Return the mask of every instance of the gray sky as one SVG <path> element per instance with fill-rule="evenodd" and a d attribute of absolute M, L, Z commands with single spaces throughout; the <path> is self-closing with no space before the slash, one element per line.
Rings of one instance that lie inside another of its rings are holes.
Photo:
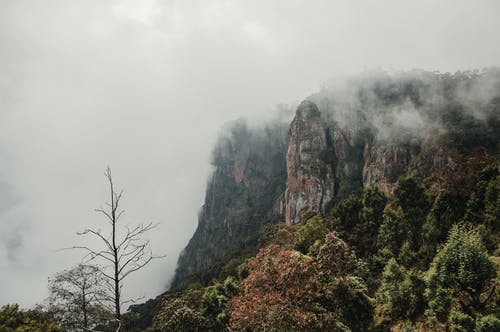
<path fill-rule="evenodd" d="M 160 221 L 160 227 L 150 235 L 154 251 L 168 255 L 163 261 L 157 261 L 134 276 L 126 287 L 126 295 L 151 297 L 159 294 L 173 274 L 177 257 L 195 229 L 210 167 L 209 156 L 218 131 L 226 122 L 240 117 L 265 118 L 278 103 L 293 104 L 315 91 L 329 78 L 379 67 L 396 70 L 417 68 L 445 71 L 500 65 L 500 1 L 452 1 L 387 1 L 256 1 L 54 0 L 0 0 L 0 305 L 15 301 L 26 307 L 45 299 L 47 276 L 78 263 L 80 255 L 75 252 L 54 252 L 59 248 L 85 242 L 74 233 L 88 226 L 100 226 L 104 221 L 93 211 L 107 200 L 107 189 L 103 172 L 106 165 L 111 165 L 117 185 L 125 189 L 123 207 L 127 210 L 124 222 Z"/>

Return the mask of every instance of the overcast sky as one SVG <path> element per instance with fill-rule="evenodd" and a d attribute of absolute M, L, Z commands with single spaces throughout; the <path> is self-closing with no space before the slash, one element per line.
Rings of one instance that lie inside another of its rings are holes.
<path fill-rule="evenodd" d="M 28 307 L 46 298 L 47 277 L 79 262 L 80 253 L 55 251 L 60 248 L 87 242 L 74 234 L 86 227 L 104 225 L 104 220 L 92 210 L 107 202 L 107 189 L 103 171 L 107 164 L 111 165 L 117 186 L 124 189 L 125 223 L 156 221 L 161 225 L 150 236 L 154 251 L 168 255 L 164 260 L 154 262 L 133 277 L 126 287 L 126 295 L 153 297 L 162 291 L 172 276 L 178 255 L 194 231 L 210 168 L 210 152 L 220 128 L 227 122 L 242 117 L 259 118 L 268 117 L 277 103 L 294 104 L 316 90 L 329 78 L 375 68 L 402 70 L 415 68 L 450 71 L 500 65 L 500 1 L 422 1 L 312 1 L 254 1 L 57 0 L 0 0 L 0 305 L 15 302 Z"/>

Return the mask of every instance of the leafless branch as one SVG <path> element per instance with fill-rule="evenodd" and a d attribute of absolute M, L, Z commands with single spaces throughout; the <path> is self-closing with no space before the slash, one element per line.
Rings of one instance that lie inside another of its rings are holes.
<path fill-rule="evenodd" d="M 121 296 L 121 290 L 123 286 L 123 282 L 126 277 L 144 267 L 153 260 L 165 257 L 153 255 L 149 240 L 144 240 L 143 236 L 149 231 L 157 227 L 157 223 L 150 222 L 146 224 L 139 224 L 133 227 L 124 226 L 126 231 L 121 237 L 119 233 L 118 220 L 124 215 L 124 210 L 120 210 L 120 202 L 123 195 L 123 190 L 116 193 L 112 177 L 111 170 L 108 165 L 104 173 L 109 185 L 109 189 L 110 201 L 106 203 L 107 209 L 101 208 L 94 210 L 103 215 L 109 223 L 111 227 L 108 235 L 104 235 L 101 230 L 96 230 L 88 228 L 76 234 L 81 235 L 91 235 L 98 239 L 104 245 L 104 249 L 100 250 L 91 248 L 86 246 L 74 246 L 66 249 L 78 249 L 87 251 L 82 260 L 88 262 L 96 260 L 102 260 L 108 264 L 98 269 L 106 280 L 105 287 L 110 290 L 110 294 L 106 296 L 101 297 L 101 300 L 114 303 L 115 318 L 118 324 L 116 331 L 119 332 L 121 327 L 121 306 L 127 303 L 134 302 L 140 299 L 131 299 L 124 301 Z M 106 272 L 108 268 L 113 271 Z"/>

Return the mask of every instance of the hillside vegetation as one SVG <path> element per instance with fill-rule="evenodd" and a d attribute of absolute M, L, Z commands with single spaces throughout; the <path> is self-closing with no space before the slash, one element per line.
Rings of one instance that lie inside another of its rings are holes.
<path fill-rule="evenodd" d="M 353 195 L 340 202 L 324 216 L 314 212 L 305 215 L 301 223 L 293 226 L 275 225 L 266 230 L 260 240 L 260 249 L 255 257 L 234 257 L 224 267 L 218 278 L 205 287 L 200 284 L 190 284 L 164 301 L 153 321 L 152 331 L 221 331 L 227 326 L 239 331 L 283 331 L 287 330 L 314 331 L 386 331 L 392 329 L 399 331 L 497 331 L 500 326 L 499 313 L 498 266 L 500 251 L 499 243 L 500 183 L 499 163 L 484 152 L 457 162 L 457 169 L 424 179 L 413 173 L 399 178 L 393 193 L 387 195 L 376 186 L 367 187 L 360 195 Z"/>
<path fill-rule="evenodd" d="M 213 152 L 214 173 L 209 180 L 197 230 L 181 255 L 170 290 L 142 304 L 132 305 L 123 317 L 122 330 L 131 332 L 202 331 L 450 331 L 485 332 L 500 331 L 500 69 L 448 74 L 419 71 L 388 74 L 383 72 L 357 77 L 342 83 L 331 82 L 299 105 L 293 117 L 287 113 L 260 126 L 252 126 L 242 120 L 234 123 L 223 132 Z M 0 329 L 9 324 L 3 316 L 19 310 L 11 306 L 0 310 Z M 101 331 L 113 330 L 103 324 Z"/>
<path fill-rule="evenodd" d="M 417 71 L 392 74 L 378 73 L 356 78 L 341 84 L 333 82 L 298 106 L 286 138 L 283 129 L 288 120 L 280 119 L 261 128 L 253 128 L 239 121 L 222 138 L 214 153 L 215 174 L 210 184 L 197 232 L 181 257 L 173 290 L 154 301 L 145 317 L 141 306 L 131 308 L 152 331 L 194 330 L 205 331 L 235 330 L 243 331 L 496 331 L 500 329 L 498 276 L 500 247 L 499 223 L 500 201 L 499 144 L 500 138 L 500 72 L 493 69 L 480 72 L 459 72 L 452 75 Z"/>

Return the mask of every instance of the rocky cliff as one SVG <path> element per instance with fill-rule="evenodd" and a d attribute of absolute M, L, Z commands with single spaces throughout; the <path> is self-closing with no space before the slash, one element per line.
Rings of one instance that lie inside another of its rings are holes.
<path fill-rule="evenodd" d="M 227 133 L 221 136 L 214 150 L 212 160 L 214 171 L 207 187 L 204 204 L 199 215 L 199 225 L 194 235 L 180 256 L 176 273 L 171 287 L 176 288 L 188 280 L 206 282 L 219 272 L 220 267 L 230 258 L 237 255 L 254 253 L 262 225 L 281 220 L 283 212 L 283 195 L 286 183 L 286 173 L 285 162 L 287 125 L 279 122 L 270 123 L 261 128 L 251 128 L 242 120 L 231 126 Z"/>
<path fill-rule="evenodd" d="M 397 178 L 412 170 L 426 176 L 453 163 L 452 155 L 467 154 L 479 148 L 497 152 L 500 136 L 500 70 L 489 70 L 481 73 L 472 72 L 449 74 L 418 72 L 391 74 L 380 73 L 332 88 L 327 87 L 308 98 L 299 105 L 290 124 L 282 123 L 267 125 L 262 129 L 251 129 L 241 122 L 233 126 L 229 133 L 222 136 L 214 151 L 213 162 L 215 169 L 207 188 L 205 202 L 200 214 L 198 228 L 180 257 L 173 287 L 178 287 L 190 279 L 207 283 L 212 275 L 209 270 L 219 267 L 237 254 L 255 251 L 262 226 L 271 222 L 285 222 L 289 225 L 300 222 L 305 211 L 313 210 L 325 215 L 336 202 L 371 185 L 378 185 L 390 195 Z"/>
<path fill-rule="evenodd" d="M 285 194 L 285 215 L 287 224 L 293 224 L 299 222 L 302 214 L 308 210 L 325 211 L 328 204 L 334 197 L 336 184 L 334 170 L 335 154 L 333 149 L 332 138 L 321 120 L 321 114 L 317 106 L 313 102 L 304 101 L 299 106 L 290 127 L 289 143 L 286 161 L 287 169 L 287 186 Z"/>

